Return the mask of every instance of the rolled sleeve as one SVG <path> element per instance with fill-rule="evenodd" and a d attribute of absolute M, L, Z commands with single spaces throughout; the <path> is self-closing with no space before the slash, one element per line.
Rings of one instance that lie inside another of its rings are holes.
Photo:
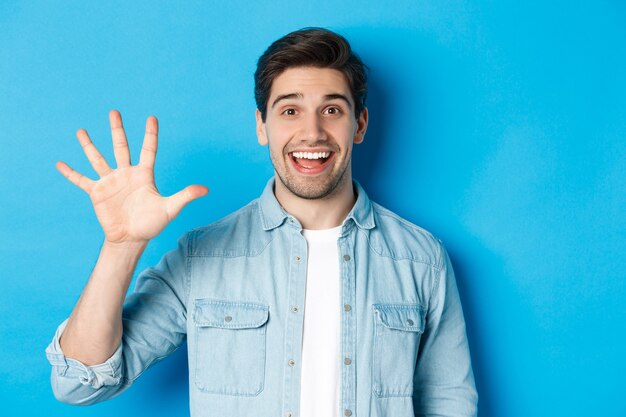
<path fill-rule="evenodd" d="M 188 239 L 186 235 L 179 240 L 178 247 L 164 255 L 158 264 L 140 273 L 133 293 L 126 298 L 122 314 L 123 333 L 120 344 L 111 357 L 101 364 L 87 366 L 76 360 L 65 357 L 61 349 L 59 342 L 68 320 L 59 325 L 52 341 L 46 349 L 46 356 L 52 366 L 51 383 L 54 394 L 59 401 L 76 405 L 87 405 L 115 397 L 125 390 L 148 368 L 174 351 L 186 340 L 186 303 L 188 283 L 186 264 Z"/>
<path fill-rule="evenodd" d="M 77 378 L 82 385 L 90 385 L 93 389 L 98 389 L 104 386 L 114 386 L 119 384 L 121 380 L 122 358 L 122 342 L 118 347 L 111 357 L 104 362 L 100 364 L 88 366 L 77 360 L 65 357 L 61 349 L 59 341 L 62 334 L 67 324 L 67 319 L 59 325 L 52 341 L 46 349 L 46 355 L 49 362 L 52 366 L 57 375 L 70 378 Z"/>

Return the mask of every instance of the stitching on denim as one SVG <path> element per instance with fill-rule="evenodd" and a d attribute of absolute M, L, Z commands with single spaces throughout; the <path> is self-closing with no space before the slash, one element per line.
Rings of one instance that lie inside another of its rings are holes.
<path fill-rule="evenodd" d="M 383 254 L 381 250 L 380 252 L 374 247 L 370 238 L 364 231 L 359 229 L 360 232 L 366 234 L 366 238 L 368 242 L 368 245 L 373 252 L 379 256 L 397 261 L 401 261 L 405 260 L 414 263 L 423 264 L 431 267 L 435 269 L 439 269 L 439 267 L 431 262 L 421 259 L 412 258 L 408 257 L 403 257 L 397 256 L 391 252 L 389 255 Z"/>
<path fill-rule="evenodd" d="M 253 217 L 249 212 L 253 210 L 253 214 L 257 212 L 256 208 L 260 209 L 259 199 L 257 198 L 234 212 L 208 225 L 196 228 L 191 231 L 195 233 L 196 236 L 203 232 L 209 232 L 219 226 L 230 221 L 234 218 L 241 217 Z M 273 235 L 272 238 L 256 253 L 248 251 L 242 252 L 232 250 L 228 251 L 220 251 L 214 250 L 209 252 L 197 253 L 190 251 L 188 255 L 190 257 L 216 257 L 233 258 L 245 256 L 246 257 L 256 257 L 262 253 L 273 239 Z"/>
<path fill-rule="evenodd" d="M 268 305 L 256 302 L 248 301 L 233 301 L 217 299 L 207 298 L 201 298 L 194 301 L 195 305 L 200 305 L 213 304 L 235 306 L 240 306 L 251 307 L 262 310 L 266 311 L 270 310 L 269 309 Z"/>
<path fill-rule="evenodd" d="M 267 221 L 267 216 L 265 216 L 262 205 L 260 202 L 260 198 L 257 198 L 257 199 L 253 201 L 257 205 L 260 217 L 261 217 L 261 222 L 263 226 L 264 231 L 269 231 L 281 225 L 284 221 L 287 216 L 283 214 L 283 216 L 278 223 L 270 225 Z"/>
<path fill-rule="evenodd" d="M 196 327 L 208 327 L 228 329 L 249 329 L 258 328 L 267 322 L 269 317 L 266 315 L 257 322 L 249 322 L 238 324 L 223 324 L 217 321 L 201 321 L 198 319 L 194 320 Z"/>
<path fill-rule="evenodd" d="M 378 370 L 376 358 L 379 356 L 376 351 L 377 343 L 379 339 L 378 330 L 378 319 L 380 319 L 381 325 L 387 327 L 381 317 L 374 314 L 374 334 L 373 338 L 374 342 L 372 354 L 372 382 L 373 380 L 372 390 L 377 398 L 402 397 L 412 397 L 412 392 L 407 394 L 406 391 L 401 391 L 397 389 L 392 389 L 388 388 L 383 384 L 381 372 Z M 418 309 L 420 312 L 420 319 L 422 322 L 422 330 L 420 333 L 424 332 L 426 319 L 425 320 L 426 309 L 421 303 L 376 303 L 371 305 L 374 312 L 384 310 L 391 310 L 395 309 L 406 310 Z M 419 350 L 419 342 L 417 347 Z"/>
<path fill-rule="evenodd" d="M 377 214 L 393 218 L 407 226 L 412 229 L 414 229 L 430 238 L 437 239 L 429 231 L 403 218 L 399 216 L 395 213 L 377 203 L 372 203 L 376 209 Z"/>
<path fill-rule="evenodd" d="M 196 299 L 194 303 L 194 308 L 193 319 L 195 324 L 199 327 L 214 327 L 231 329 L 248 328 L 258 328 L 269 320 L 269 306 L 263 304 L 251 302 L 245 302 L 229 301 L 213 299 Z M 227 306 L 235 308 L 240 307 L 244 307 L 250 310 L 251 309 L 265 314 L 256 322 L 251 322 L 228 324 L 224 324 L 214 320 L 200 320 L 197 312 L 199 307 L 207 305 Z"/>
<path fill-rule="evenodd" d="M 374 318 L 373 323 L 374 328 L 373 337 L 372 362 L 372 367 L 371 371 L 373 384 L 373 391 L 377 394 L 380 389 L 380 385 L 378 376 L 378 372 L 376 372 L 377 367 L 377 363 L 376 359 L 378 355 L 376 354 L 378 333 L 377 322 L 377 316 L 376 309 L 374 305 L 372 305 L 373 315 Z"/>
<path fill-rule="evenodd" d="M 393 252 L 389 251 L 389 255 L 382 253 L 382 247 L 380 251 L 375 248 L 370 237 L 370 233 L 374 232 L 363 230 L 357 227 L 357 231 L 363 233 L 367 240 L 368 245 L 373 252 L 379 256 L 398 261 L 405 260 L 415 263 L 423 264 L 432 267 L 436 269 L 440 269 L 441 267 L 427 260 L 414 258 L 415 257 L 401 257 L 394 254 Z M 394 218 L 396 217 L 390 216 L 388 216 Z"/>
<path fill-rule="evenodd" d="M 372 379 L 372 390 L 377 398 L 400 397 L 411 397 L 413 393 L 409 394 L 395 390 L 390 390 L 383 385 L 381 372 L 379 370 L 378 362 L 375 360 L 378 358 L 377 349 L 378 345 L 377 342 L 379 338 L 378 332 L 377 313 L 377 306 L 391 306 L 410 307 L 410 306 L 422 308 L 421 304 L 395 304 L 385 303 L 383 304 L 373 304 L 372 308 L 374 312 L 374 321 L 373 319 L 374 331 L 373 340 L 371 377 Z"/>
<path fill-rule="evenodd" d="M 440 244 L 440 240 L 425 229 L 410 222 L 376 203 L 372 202 L 376 215 L 387 217 L 397 221 L 415 232 L 420 234 L 429 239 L 431 239 Z M 382 253 L 382 249 L 380 252 L 375 249 L 368 235 L 366 235 L 371 249 L 377 254 L 382 257 L 385 257 L 396 260 L 408 260 L 412 262 L 428 265 L 436 269 L 440 269 L 444 266 L 441 264 L 441 257 L 437 256 L 437 261 L 434 263 L 430 261 L 422 259 L 418 259 L 412 256 L 410 257 L 400 257 L 390 251 L 388 255 Z"/>
<path fill-rule="evenodd" d="M 190 253 L 189 256 L 191 258 L 216 257 L 228 258 L 249 257 L 256 257 L 262 254 L 273 240 L 275 236 L 271 231 L 271 237 L 264 246 L 260 248 L 257 252 L 252 252 L 248 250 L 240 252 L 231 249 L 227 251 L 226 250 L 220 251 L 216 250 L 209 252 L 204 252 L 197 254 Z"/>
<path fill-rule="evenodd" d="M 257 390 L 253 392 L 244 392 L 243 390 L 237 389 L 229 390 L 222 387 L 219 389 L 209 388 L 205 387 L 199 379 L 198 361 L 200 345 L 199 340 L 200 328 L 196 325 L 195 330 L 196 341 L 195 346 L 195 362 L 193 367 L 194 377 L 194 383 L 197 389 L 201 391 L 201 392 L 236 396 L 248 396 L 246 397 L 256 396 L 263 391 L 265 383 L 265 371 L 267 351 L 266 346 L 263 344 L 263 351 L 261 355 L 264 359 L 263 365 L 261 368 L 261 381 Z M 265 340 L 267 339 L 267 334 L 265 327 L 257 328 L 255 330 L 260 332 Z"/>
<path fill-rule="evenodd" d="M 426 311 L 425 307 L 421 304 L 417 303 L 405 303 L 407 304 L 399 303 L 379 303 L 373 304 L 373 308 L 380 311 L 399 310 L 412 310 L 417 309 L 419 313 L 420 322 L 421 326 L 414 325 L 412 326 L 397 326 L 406 329 L 411 329 L 408 331 L 416 331 L 420 333 L 423 333 L 425 329 L 425 319 Z M 381 316 L 381 321 L 384 326 L 390 328 L 395 329 L 397 328 L 384 321 Z"/>
<path fill-rule="evenodd" d="M 438 253 L 438 257 L 441 261 L 443 265 L 441 269 L 435 269 L 436 273 L 434 274 L 435 278 L 432 286 L 430 295 L 428 301 L 429 309 L 432 304 L 432 298 L 438 288 L 441 278 L 442 273 L 447 273 L 447 263 L 443 261 L 443 246 L 442 242 L 438 239 L 438 246 L 437 244 Z"/>
<path fill-rule="evenodd" d="M 188 309 L 189 299 L 191 292 L 191 258 L 190 253 L 191 255 L 193 249 L 193 245 L 195 241 L 196 232 L 191 232 L 188 236 L 186 248 L 187 252 L 185 254 L 185 276 L 186 284 L 185 311 L 189 310 Z"/>

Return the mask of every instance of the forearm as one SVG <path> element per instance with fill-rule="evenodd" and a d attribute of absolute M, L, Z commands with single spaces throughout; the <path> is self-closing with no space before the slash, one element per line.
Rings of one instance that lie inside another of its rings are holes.
<path fill-rule="evenodd" d="M 60 345 L 65 356 L 79 361 L 86 365 L 94 365 L 106 361 L 115 351 L 119 345 L 122 335 L 122 309 L 126 294 L 138 261 L 148 242 L 121 244 L 111 244 L 105 241 L 103 245 L 97 262 L 86 286 L 70 317 L 60 340 Z"/>

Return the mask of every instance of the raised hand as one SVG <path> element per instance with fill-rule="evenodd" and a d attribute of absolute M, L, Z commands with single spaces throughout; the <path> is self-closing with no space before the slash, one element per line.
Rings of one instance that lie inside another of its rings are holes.
<path fill-rule="evenodd" d="M 94 181 L 79 173 L 64 162 L 58 161 L 55 167 L 74 184 L 86 192 L 91 198 L 95 212 L 105 234 L 106 241 L 113 243 L 125 243 L 146 242 L 160 233 L 170 221 L 174 219 L 186 204 L 207 194 L 209 188 L 199 185 L 191 185 L 169 197 L 164 197 L 159 194 L 154 181 L 154 168 L 158 139 L 158 121 L 153 115 L 146 120 L 146 129 L 139 163 L 133 167 L 130 162 L 130 153 L 120 113 L 114 109 L 109 115 L 114 152 L 117 168 L 112 169 L 90 139 L 86 131 L 81 128 L 77 133 L 77 137 L 89 161 L 100 178 Z"/>

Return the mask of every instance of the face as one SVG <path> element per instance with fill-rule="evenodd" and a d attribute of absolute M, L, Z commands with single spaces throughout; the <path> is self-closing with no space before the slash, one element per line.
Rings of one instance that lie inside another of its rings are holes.
<path fill-rule="evenodd" d="M 297 67 L 287 69 L 274 79 L 267 105 L 266 121 L 262 122 L 260 113 L 257 109 L 256 115 L 258 140 L 261 145 L 269 145 L 270 155 L 277 176 L 276 187 L 283 187 L 291 195 L 306 199 L 319 199 L 331 196 L 341 187 L 351 183 L 351 157 L 353 143 L 362 143 L 367 125 L 367 110 L 365 108 L 357 120 L 354 114 L 354 102 L 345 76 L 338 70 L 326 68 Z"/>

